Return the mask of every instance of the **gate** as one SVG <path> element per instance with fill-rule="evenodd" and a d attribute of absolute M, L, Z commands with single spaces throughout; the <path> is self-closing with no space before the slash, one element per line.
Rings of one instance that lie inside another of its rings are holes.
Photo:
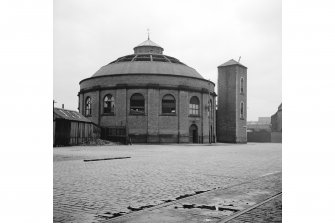
<path fill-rule="evenodd" d="M 101 127 L 101 139 L 106 140 L 108 140 L 114 142 L 119 142 L 125 144 L 127 143 L 127 136 L 126 127 L 124 126 L 115 126 L 111 127 Z"/>

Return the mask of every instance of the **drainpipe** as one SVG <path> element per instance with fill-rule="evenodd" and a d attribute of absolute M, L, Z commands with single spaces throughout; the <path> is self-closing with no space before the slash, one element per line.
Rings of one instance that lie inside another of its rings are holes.
<path fill-rule="evenodd" d="M 180 89 L 178 89 L 178 115 L 177 113 L 178 117 L 178 145 L 180 142 Z"/>

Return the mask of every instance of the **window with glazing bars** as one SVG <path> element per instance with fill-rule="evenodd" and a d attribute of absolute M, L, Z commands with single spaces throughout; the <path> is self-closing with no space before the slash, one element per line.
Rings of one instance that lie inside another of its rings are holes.
<path fill-rule="evenodd" d="M 199 115 L 199 99 L 195 96 L 193 96 L 190 101 L 189 108 L 189 114 L 192 115 Z"/>
<path fill-rule="evenodd" d="M 103 112 L 106 113 L 112 113 L 114 112 L 115 102 L 114 97 L 111 95 L 109 94 L 105 96 L 104 99 L 104 107 Z"/>
<path fill-rule="evenodd" d="M 91 98 L 89 97 L 86 98 L 85 107 L 85 115 L 87 116 L 91 115 Z"/>

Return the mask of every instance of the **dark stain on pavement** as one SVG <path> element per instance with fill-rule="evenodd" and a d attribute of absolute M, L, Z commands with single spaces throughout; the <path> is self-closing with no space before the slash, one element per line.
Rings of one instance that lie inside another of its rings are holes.
<path fill-rule="evenodd" d="M 181 195 L 174 199 L 163 200 L 164 203 L 167 203 L 182 199 L 188 197 L 192 196 L 206 192 L 216 189 L 217 188 L 214 188 L 209 190 L 205 190 L 195 191 L 195 192 L 191 194 L 187 194 Z M 97 216 L 97 217 L 105 219 L 109 219 L 114 218 L 127 214 L 129 214 L 129 212 L 120 212 L 116 213 L 106 212 L 105 213 Z M 207 209 L 212 210 L 216 210 L 216 208 L 215 206 L 211 206 L 201 205 L 202 206 L 189 205 L 185 204 L 184 206 L 183 204 L 183 208 L 189 208 L 187 209 L 196 208 Z M 135 207 L 128 206 L 127 209 L 133 212 L 139 211 L 156 206 L 158 205 L 143 205 L 145 206 Z M 179 207 L 174 207 L 177 208 Z"/>
<path fill-rule="evenodd" d="M 175 199 L 178 200 L 188 197 L 193 196 L 197 194 L 199 194 L 210 191 L 210 190 L 205 190 L 203 191 L 195 191 L 195 193 L 190 194 L 180 195 L 180 196 Z M 212 190 L 214 189 L 210 189 Z"/>
<path fill-rule="evenodd" d="M 196 208 L 201 209 L 213 210 L 213 211 L 217 210 L 218 211 L 230 211 L 235 212 L 240 211 L 234 208 L 224 207 L 218 207 L 214 205 L 213 206 L 207 205 L 203 205 L 187 204 L 183 204 L 182 207 L 175 206 L 174 208 L 177 209 L 179 208 L 190 209 Z M 228 205 L 231 206 L 233 205 Z"/>

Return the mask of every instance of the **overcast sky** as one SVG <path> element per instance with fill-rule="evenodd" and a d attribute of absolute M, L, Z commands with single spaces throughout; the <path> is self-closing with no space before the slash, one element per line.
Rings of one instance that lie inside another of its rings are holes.
<path fill-rule="evenodd" d="M 171 0 L 167 1 L 149 0 L 124 0 L 120 1 L 104 0 L 55 0 L 54 8 L 54 98 L 57 102 L 55 106 L 59 107 L 65 103 L 65 108 L 77 110 L 78 102 L 79 81 L 92 75 L 101 67 L 121 56 L 133 53 L 133 48 L 147 39 L 147 28 L 150 28 L 150 39 L 164 48 L 164 54 L 175 57 L 196 70 L 205 78 L 217 83 L 217 67 L 228 60 L 233 59 L 237 60 L 241 56 L 241 63 L 248 67 L 248 121 L 256 120 L 260 117 L 268 117 L 275 113 L 282 99 L 281 60 L 281 0 L 228 0 L 194 1 Z"/>

